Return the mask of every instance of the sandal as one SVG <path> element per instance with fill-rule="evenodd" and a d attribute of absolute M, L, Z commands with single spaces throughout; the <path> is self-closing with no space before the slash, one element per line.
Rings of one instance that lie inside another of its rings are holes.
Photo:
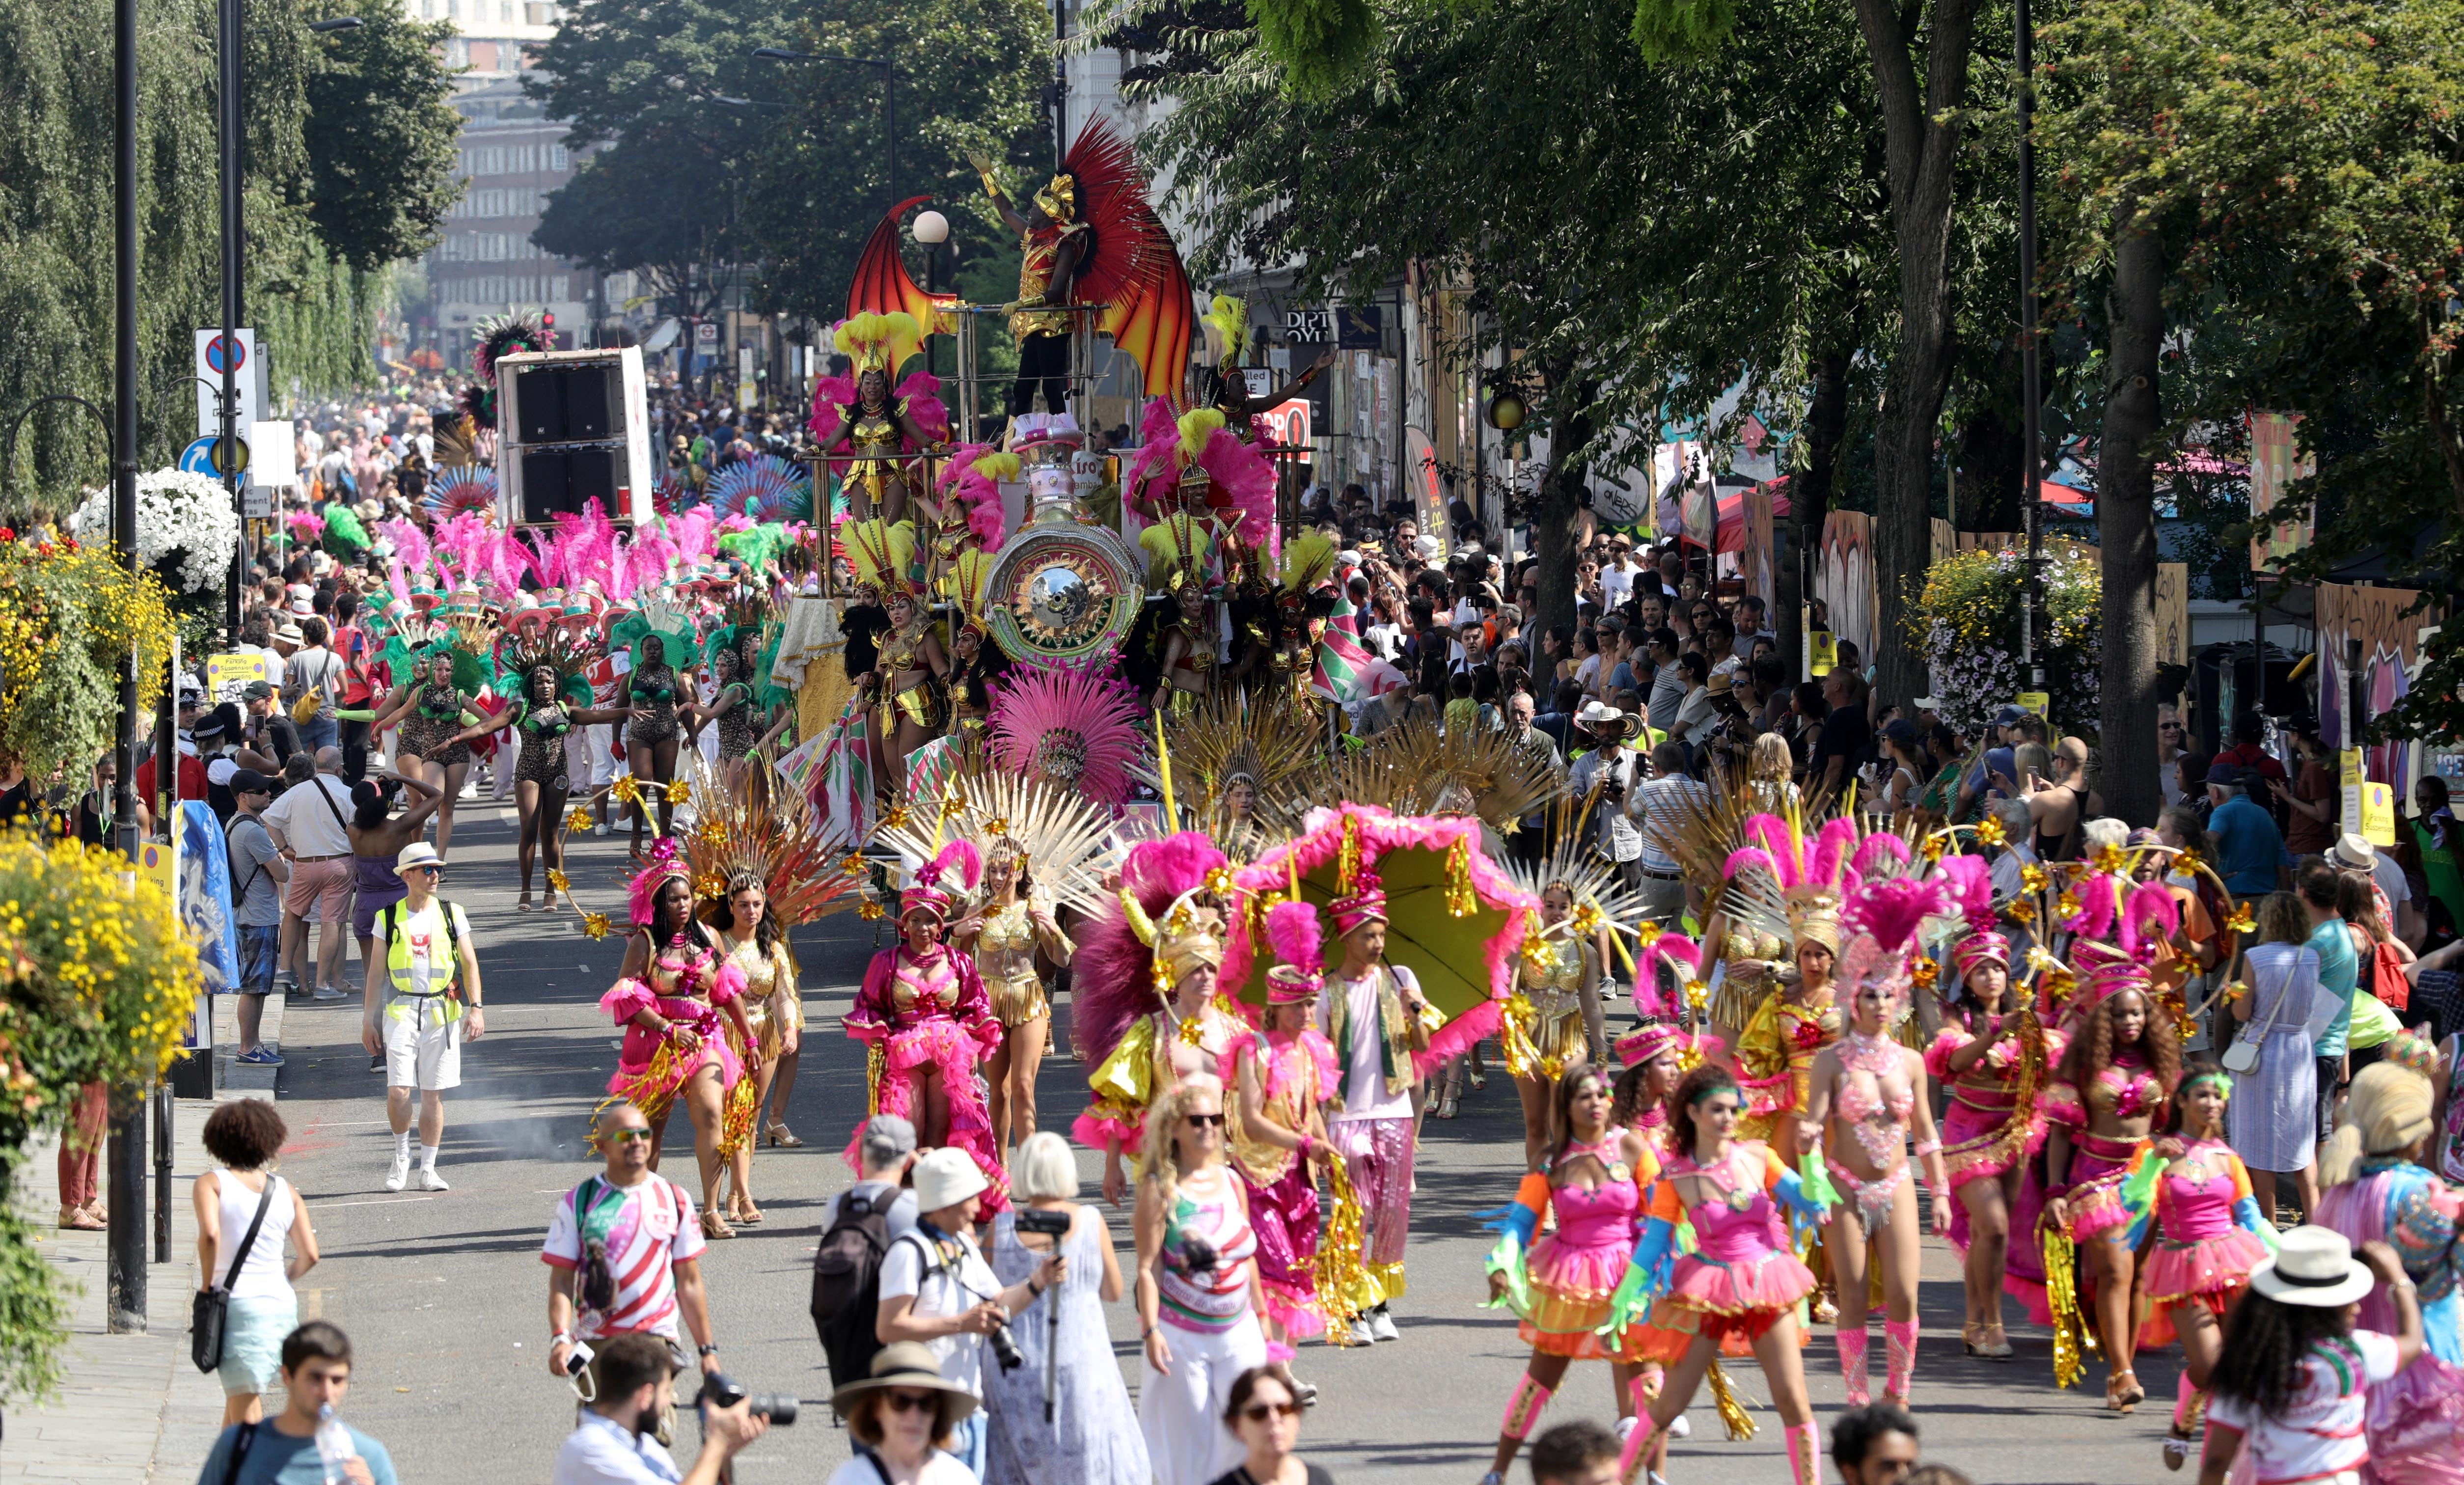
<path fill-rule="evenodd" d="M 57 1225 L 60 1230 L 89 1231 L 107 1230 L 107 1223 L 99 1219 L 87 1208 L 80 1207 L 73 1208 L 63 1208 Z"/>
<path fill-rule="evenodd" d="M 804 1142 L 791 1132 L 783 1122 L 773 1120 L 766 1126 L 765 1136 L 769 1145 L 792 1148 L 802 1148 Z"/>
<path fill-rule="evenodd" d="M 1972 1353 L 1982 1358 L 1997 1362 L 2010 1362 L 2014 1357 L 2014 1349 L 2008 1338 L 2006 1329 L 2000 1322 L 1980 1326 L 1980 1339 Z"/>
<path fill-rule="evenodd" d="M 1468 1079 L 1471 1089 L 1475 1091 L 1485 1091 L 1486 1076 L 1485 1069 L 1474 1063 L 1468 1070 Z"/>
<path fill-rule="evenodd" d="M 714 1209 L 705 1209 L 700 1220 L 702 1231 L 706 1239 L 720 1240 L 732 1238 L 737 1235 L 719 1212 Z"/>
<path fill-rule="evenodd" d="M 1963 1323 L 1963 1349 L 1966 1356 L 1974 1357 L 1978 1354 L 1977 1338 L 1983 1327 L 1979 1322 L 1968 1321 Z"/>
<path fill-rule="evenodd" d="M 520 895 L 516 905 L 516 911 L 525 913 L 533 911 L 532 898 L 530 893 L 525 892 Z"/>
<path fill-rule="evenodd" d="M 1458 1118 L 1459 1106 L 1459 1097 L 1453 1090 L 1449 1089 L 1441 1097 L 1434 1116 L 1441 1119 L 1450 1120 Z"/>
<path fill-rule="evenodd" d="M 733 1208 L 729 1214 L 729 1219 L 733 1224 L 740 1226 L 752 1226 L 761 1224 L 764 1214 L 748 1201 L 741 1205 Z"/>
<path fill-rule="evenodd" d="M 2108 1410 L 2122 1416 L 2129 1416 L 2134 1410 L 2136 1403 L 2144 1399 L 2145 1391 L 2138 1385 L 2134 1373 L 2125 1371 L 2112 1374 L 2108 1379 L 2106 1405 Z"/>

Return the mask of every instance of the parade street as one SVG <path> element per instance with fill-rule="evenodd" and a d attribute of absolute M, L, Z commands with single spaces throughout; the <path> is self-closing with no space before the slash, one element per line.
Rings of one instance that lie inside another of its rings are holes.
<path fill-rule="evenodd" d="M 573 916 L 513 912 L 510 829 L 471 809 L 457 830 L 443 896 L 465 904 L 481 942 L 490 1015 L 486 1037 L 466 1051 L 463 1088 L 449 1097 L 443 1194 L 382 1191 L 387 1150 L 381 1088 L 358 1044 L 359 1006 L 293 1006 L 284 1024 L 281 1109 L 294 1133 L 282 1169 L 306 1193 L 325 1258 L 300 1286 L 300 1316 L 341 1324 L 358 1349 L 350 1421 L 386 1443 L 406 1482 L 542 1481 L 572 1418 L 570 1392 L 545 1373 L 547 1272 L 537 1253 L 556 1197 L 585 1174 L 584 1124 L 614 1062 L 613 1032 L 597 1003 L 618 965 L 622 941 L 585 939 Z M 1453 1122 L 1425 1124 L 1400 1341 L 1361 1351 L 1305 1346 L 1294 1369 L 1323 1389 L 1302 1435 L 1305 1451 L 1345 1482 L 1473 1482 L 1486 1466 L 1501 1406 L 1524 1359 L 1510 1317 L 1478 1307 L 1489 1237 L 1474 1215 L 1512 1195 L 1514 1093 L 1500 1072 Z M 839 1153 L 864 1106 L 864 1058 L 836 1028 L 871 948 L 871 925 L 846 914 L 798 935 L 809 1028 L 788 1123 L 806 1145 L 758 1152 L 753 1191 L 768 1221 L 713 1248 L 703 1263 L 725 1369 L 753 1391 L 798 1394 L 805 1408 L 795 1428 L 775 1430 L 737 1462 L 747 1485 L 818 1481 L 849 1452 L 824 1405 L 829 1386 L 806 1308 L 820 1206 L 850 1179 Z M 2158 1456 L 2175 1363 L 2170 1353 L 2140 1362 L 2151 1400 L 2129 1420 L 2105 1416 L 2094 1385 L 2054 1391 L 2045 1333 L 2013 1324 L 2017 1360 L 1998 1365 L 1959 1356 L 1957 1272 L 1948 1249 L 1927 1239 L 1924 1345 L 1914 1394 L 1925 1457 L 1952 1462 L 1982 1482 L 2147 1481 L 2167 1478 Z M 1676 1446 L 1668 1474 L 1674 1482 L 1768 1480 L 1779 1472 L 1780 1434 L 1750 1363 L 1734 1371 L 1762 1429 L 1752 1444 L 1725 1444 L 1706 1394 L 1692 1409 L 1693 1441 Z M 583 907 L 621 908 L 622 838 L 576 840 L 570 874 Z M 1063 1053 L 1045 1062 L 1040 1095 L 1045 1126 L 1064 1129 L 1085 1101 L 1082 1070 Z M 1612 1417 L 1607 1369 L 1586 1363 L 1573 1371 L 1547 1418 Z M 1825 1427 L 1841 1406 L 1830 1332 L 1820 1328 L 1806 1356 Z M 1128 1302 L 1109 1307 L 1115 1350 L 1136 1385 L 1135 1318 Z M 680 1114 L 663 1169 L 699 1199 Z M 1126 1211 L 1111 1220 L 1125 1274 L 1132 1262 Z M 1101 1158 L 1080 1154 L 1091 1201 Z"/>

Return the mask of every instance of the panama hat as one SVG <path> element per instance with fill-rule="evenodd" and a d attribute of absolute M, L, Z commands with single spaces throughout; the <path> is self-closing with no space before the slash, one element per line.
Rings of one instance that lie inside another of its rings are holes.
<path fill-rule="evenodd" d="M 2250 1275 L 2251 1286 L 2261 1294 L 2281 1303 L 2314 1307 L 2337 1307 L 2359 1300 L 2371 1291 L 2377 1280 L 2367 1265 L 2353 1257 L 2351 1245 L 2344 1235 L 2329 1228 L 2306 1224 L 2280 1234 L 2277 1254 L 2255 1266 Z"/>
<path fill-rule="evenodd" d="M 396 857 L 394 867 L 397 874 L 424 867 L 435 867 L 441 869 L 445 866 L 444 860 L 430 844 L 416 842 L 403 850 Z"/>
<path fill-rule="evenodd" d="M 871 1360 L 869 1376 L 836 1388 L 830 1398 L 831 1405 L 844 1418 L 866 1393 L 899 1387 L 945 1393 L 935 1436 L 945 1432 L 979 1407 L 978 1397 L 960 1385 L 942 1377 L 932 1350 L 923 1342 L 902 1341 L 885 1345 Z"/>
<path fill-rule="evenodd" d="M 913 1166 L 913 1185 L 919 1213 L 929 1213 L 948 1208 L 989 1188 L 990 1183 L 966 1150 L 946 1146 L 926 1151 Z"/>
<path fill-rule="evenodd" d="M 2374 844 L 2362 834 L 2353 832 L 2343 832 L 2330 853 L 2339 866 L 2354 870 L 2368 871 L 2374 867 L 2377 853 Z"/>

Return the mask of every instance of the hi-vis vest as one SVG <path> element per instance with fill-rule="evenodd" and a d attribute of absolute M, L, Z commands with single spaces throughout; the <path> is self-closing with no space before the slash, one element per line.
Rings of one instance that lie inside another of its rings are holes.
<path fill-rule="evenodd" d="M 385 905 L 378 917 L 385 943 L 391 994 L 387 1009 L 389 1014 L 404 1008 L 399 1002 L 436 1002 L 445 1020 L 457 1019 L 463 1011 L 458 986 L 460 937 L 468 925 L 458 905 L 438 898 L 434 903 L 445 925 L 445 954 L 440 964 L 431 953 L 429 989 L 424 992 L 416 990 L 409 933 L 404 931 L 407 915 L 402 914 L 403 901 Z"/>

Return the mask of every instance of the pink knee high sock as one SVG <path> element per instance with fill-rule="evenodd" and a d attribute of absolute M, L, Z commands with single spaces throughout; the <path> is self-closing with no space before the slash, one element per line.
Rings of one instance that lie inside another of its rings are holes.
<path fill-rule="evenodd" d="M 1539 1385 L 1527 1373 L 1520 1377 L 1509 1398 L 1501 1427 L 1502 1436 L 1519 1440 L 1526 1439 L 1552 1394 L 1552 1389 Z"/>
<path fill-rule="evenodd" d="M 1912 1318 L 1906 1321 L 1885 1320 L 1887 1359 L 1886 1395 L 1904 1405 L 1909 1401 L 1920 1325 L 1919 1319 Z"/>
<path fill-rule="evenodd" d="M 1637 1424 L 1629 1435 L 1617 1462 L 1617 1478 L 1621 1481 L 1636 1480 L 1640 1462 L 1647 1456 L 1653 1441 L 1661 1435 L 1647 1408 L 1639 1413 Z M 1635 1390 L 1639 1395 L 1642 1386 L 1638 1381 Z"/>
<path fill-rule="evenodd" d="M 1839 1363 L 1845 1384 L 1846 1399 L 1849 1407 L 1864 1407 L 1871 1401 L 1867 1358 L 1868 1335 L 1862 1328 L 1852 1330 L 1841 1328 L 1834 1332 Z"/>
<path fill-rule="evenodd" d="M 2198 1395 L 2186 1370 L 2177 1377 L 2177 1397 L 2172 1415 L 2172 1424 L 2176 1432 L 2186 1429 L 2194 1404 Z"/>
<path fill-rule="evenodd" d="M 1786 1430 L 1786 1442 L 1791 1470 L 1791 1485 L 1820 1485 L 1820 1470 L 1821 1451 L 1819 1424 L 1810 1420 L 1804 1424 L 1788 1427 Z"/>

